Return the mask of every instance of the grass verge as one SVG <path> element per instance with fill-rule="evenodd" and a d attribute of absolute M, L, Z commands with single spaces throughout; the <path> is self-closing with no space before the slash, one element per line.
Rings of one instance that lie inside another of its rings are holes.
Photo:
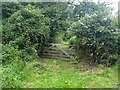
<path fill-rule="evenodd" d="M 32 62 L 31 63 L 30 65 L 29 63 L 29 67 L 32 67 L 32 71 L 33 71 L 28 79 L 24 82 L 24 86 L 21 87 L 41 88 L 115 88 L 117 87 L 118 79 L 118 70 L 117 66 L 114 66 L 109 68 L 105 68 L 99 71 L 96 71 L 92 69 L 90 69 L 86 71 L 82 72 L 80 68 L 77 68 L 76 67 L 77 64 L 72 64 L 71 62 L 67 62 L 62 60 L 46 59 L 41 60 Z M 28 72 L 30 71 L 25 71 Z"/>

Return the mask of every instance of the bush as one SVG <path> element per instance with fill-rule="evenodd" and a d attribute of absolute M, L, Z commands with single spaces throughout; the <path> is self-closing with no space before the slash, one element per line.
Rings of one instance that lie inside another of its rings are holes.
<path fill-rule="evenodd" d="M 28 6 L 23 6 L 24 8 L 19 9 L 6 19 L 3 20 L 3 33 L 2 38 L 4 46 L 5 44 L 9 44 L 13 46 L 14 48 L 18 48 L 20 50 L 24 50 L 24 49 L 28 51 L 29 53 L 28 47 L 31 47 L 31 50 L 33 50 L 33 48 L 37 50 L 37 54 L 40 55 L 42 50 L 43 50 L 44 45 L 48 43 L 50 32 L 49 24 L 50 22 L 49 18 L 45 17 L 44 16 L 42 13 L 39 13 L 40 9 L 39 11 L 38 9 L 31 5 L 26 5 Z"/>
<path fill-rule="evenodd" d="M 104 60 L 105 60 L 111 63 L 115 63 L 113 62 L 117 60 L 112 59 L 115 57 L 112 58 L 114 55 L 117 56 L 117 41 L 113 32 L 111 28 L 108 27 L 112 26 L 110 24 L 111 21 L 108 17 L 105 22 L 108 24 L 107 27 L 103 25 L 101 25 L 101 23 L 103 19 L 104 18 L 100 17 L 100 14 L 98 13 L 94 14 L 89 16 L 90 17 L 86 16 L 79 19 L 81 20 L 76 21 L 71 27 L 74 32 L 75 30 L 76 39 L 77 37 L 76 47 L 77 51 L 81 53 L 81 52 L 83 53 L 85 57 L 89 57 L 93 59 L 93 62 L 98 61 L 96 62 L 101 63 L 103 59 Z M 108 59 L 109 57 L 110 61 Z M 78 58 L 80 55 L 79 53 L 79 55 Z M 111 56 L 109 55 L 113 55 L 112 56 Z M 87 22 L 86 20 L 87 18 Z M 109 20 L 109 24 L 108 22 Z"/>
<path fill-rule="evenodd" d="M 114 65 L 117 61 L 118 60 L 118 56 L 114 55 L 109 55 L 108 58 L 108 62 L 110 65 Z"/>
<path fill-rule="evenodd" d="M 3 49 L 2 47 L 3 51 L 2 49 L 2 63 L 5 64 L 9 64 L 15 60 L 20 60 L 21 59 L 20 54 L 21 56 L 21 51 L 20 51 L 17 49 L 16 49 L 10 45 L 8 44 L 4 45 L 2 45 Z"/>
<path fill-rule="evenodd" d="M 72 36 L 69 40 L 69 44 L 73 45 L 74 44 L 76 43 L 76 36 Z"/>
<path fill-rule="evenodd" d="M 3 47 L 2 54 L 2 60 L 3 66 L 2 70 L 3 74 L 2 75 L 3 87 L 7 88 L 8 87 L 20 87 L 23 78 L 25 79 L 26 74 L 24 71 L 24 67 L 25 69 L 26 62 L 34 60 L 39 56 L 40 56 L 43 49 L 46 43 L 47 44 L 48 42 L 50 33 L 50 29 L 49 27 L 50 21 L 48 17 L 45 17 L 39 8 L 31 4 L 26 3 L 26 5 L 22 5 L 21 3 L 13 3 L 15 4 L 8 3 L 4 3 L 3 5 L 3 14 L 4 16 L 2 22 L 3 27 L 2 44 L 3 42 L 2 49 Z M 15 5 L 14 10 L 12 5 Z M 5 11 L 9 11 L 9 15 L 8 12 L 4 12 Z"/>
<path fill-rule="evenodd" d="M 24 69 L 25 65 L 22 61 L 18 60 L 14 60 L 11 64 L 5 65 L 2 67 L 2 88 L 19 88 L 22 84 L 22 80 L 23 80 L 25 76 L 23 72 L 23 67 Z"/>
<path fill-rule="evenodd" d="M 24 53 L 22 52 L 17 49 L 16 49 L 10 45 L 8 44 L 5 45 L 3 45 L 2 56 L 2 78 L 1 76 L 2 80 L 2 87 L 5 88 L 9 88 L 13 87 L 12 88 L 16 87 L 20 87 L 22 84 L 22 79 L 24 78 L 23 69 L 25 66 L 25 62 L 22 61 L 26 58 L 22 58 L 21 55 Z M 30 58 L 27 59 L 30 60 Z"/>
<path fill-rule="evenodd" d="M 20 51 L 17 49 L 16 49 L 10 45 L 7 44 L 3 46 L 3 55 L 2 59 L 3 57 L 2 61 L 3 65 L 2 63 L 2 74 L 1 79 L 2 77 L 1 81 L 2 79 L 2 87 L 5 88 L 18 88 L 22 86 L 23 85 L 23 81 L 27 79 L 26 78 L 28 77 L 28 72 L 25 72 L 28 70 L 30 75 L 31 71 L 26 68 L 26 64 L 31 61 L 36 60 L 36 51 L 35 53 L 34 49 L 31 51 L 29 49 L 27 50 Z M 32 53 L 28 54 L 28 52 L 30 52 Z"/>

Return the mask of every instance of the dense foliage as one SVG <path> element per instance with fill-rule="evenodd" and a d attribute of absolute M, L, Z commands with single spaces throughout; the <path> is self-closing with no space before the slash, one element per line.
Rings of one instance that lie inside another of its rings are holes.
<path fill-rule="evenodd" d="M 116 17 L 113 17 L 111 14 L 112 9 L 105 4 L 106 3 L 83 2 L 80 3 L 76 5 L 73 3 L 64 2 L 64 3 L 57 2 L 47 3 L 37 3 L 31 2 L 27 3 L 23 2 L 11 3 L 4 3 L 6 2 L 2 3 L 2 33 L 3 31 L 2 40 L 2 49 L 3 47 L 2 54 L 2 60 L 3 66 L 2 70 L 3 76 L 2 74 L 3 87 L 21 87 L 20 82 L 21 84 L 24 77 L 24 80 L 27 76 L 25 66 L 26 68 L 26 63 L 33 60 L 36 60 L 37 58 L 42 56 L 42 52 L 44 48 L 48 43 L 53 42 L 61 43 L 61 41 L 68 42 L 70 43 L 68 44 L 75 44 L 78 57 L 82 58 L 85 57 L 89 57 L 94 61 L 100 63 L 106 63 L 115 64 L 117 61 L 118 57 L 120 54 L 120 40 L 119 29 L 116 27 L 118 26 Z"/>
<path fill-rule="evenodd" d="M 105 3 L 96 4 L 92 2 L 83 2 L 81 3 L 75 7 L 74 11 L 74 15 L 75 21 L 69 29 L 73 31 L 75 36 L 77 37 L 76 43 L 76 47 L 79 54 L 80 52 L 79 56 L 81 55 L 83 57 L 90 57 L 92 58 L 94 62 L 102 63 L 106 63 L 114 64 L 117 60 L 118 49 L 119 45 L 116 43 L 120 41 L 115 38 L 119 35 L 117 31 L 117 25 L 113 24 L 114 17 L 111 14 L 111 8 L 107 7 Z"/>
<path fill-rule="evenodd" d="M 2 23 L 3 27 L 2 44 L 3 52 L 2 50 L 3 57 L 2 61 L 3 65 L 3 77 L 2 81 L 4 82 L 3 85 L 3 87 L 16 87 L 20 86 L 19 83 L 21 82 L 22 76 L 26 76 L 24 70 L 22 70 L 25 66 L 28 61 L 34 60 L 39 57 L 40 57 L 44 48 L 44 46 L 51 42 L 55 41 L 54 37 L 55 38 L 58 31 L 64 31 L 67 27 L 68 24 L 65 21 L 69 13 L 66 12 L 69 12 L 67 5 L 69 4 L 65 3 L 27 3 L 22 2 L 18 3 L 2 3 Z M 21 65 L 20 69 L 19 69 L 13 65 L 14 64 L 17 66 Z M 7 73 L 9 73 L 9 76 L 7 76 Z M 20 74 L 23 73 L 22 75 Z"/>

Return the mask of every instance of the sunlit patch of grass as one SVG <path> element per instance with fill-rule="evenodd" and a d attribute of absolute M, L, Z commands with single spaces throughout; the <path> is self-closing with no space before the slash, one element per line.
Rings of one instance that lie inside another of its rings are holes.
<path fill-rule="evenodd" d="M 28 81 L 26 81 L 24 87 L 42 88 L 60 88 L 110 88 L 117 87 L 118 77 L 117 70 L 117 66 L 116 66 L 102 70 L 98 72 L 90 70 L 89 70 L 85 72 L 81 72 L 79 68 L 78 70 L 72 63 L 61 60 L 46 59 L 38 61 L 30 65 L 33 66 L 33 64 L 38 63 L 44 67 L 44 70 L 42 70 L 38 68 L 33 68 L 33 70 L 34 72 L 30 74 L 32 75 Z M 43 73 L 40 73 L 41 72 Z"/>
<path fill-rule="evenodd" d="M 61 42 L 64 44 L 69 44 L 69 42 L 68 41 L 64 42 L 66 41 Z"/>
<path fill-rule="evenodd" d="M 70 47 L 67 45 L 60 45 L 59 47 L 63 49 L 68 48 Z"/>

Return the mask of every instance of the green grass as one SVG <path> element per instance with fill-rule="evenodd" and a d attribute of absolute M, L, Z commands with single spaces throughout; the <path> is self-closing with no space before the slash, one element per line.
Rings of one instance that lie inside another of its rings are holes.
<path fill-rule="evenodd" d="M 108 68 L 102 70 L 98 72 L 96 71 L 91 70 L 91 69 L 87 71 L 83 72 L 79 69 L 81 68 L 76 68 L 76 64 L 72 64 L 71 62 L 67 62 L 62 60 L 44 59 L 45 60 L 34 61 L 29 64 L 28 63 L 29 67 L 33 67 L 35 63 L 40 65 L 41 69 L 36 67 L 37 68 L 32 68 L 32 72 L 33 71 L 28 79 L 24 82 L 24 86 L 22 87 L 41 88 L 112 88 L 117 87 L 118 80 L 117 71 L 117 66 L 115 66 Z M 27 72 L 29 72 L 28 70 Z"/>
<path fill-rule="evenodd" d="M 59 47 L 63 49 L 69 48 L 69 46 L 67 45 L 60 45 Z"/>
<path fill-rule="evenodd" d="M 63 41 L 61 45 L 59 47 L 63 49 L 69 48 L 69 42 L 65 42 Z"/>

